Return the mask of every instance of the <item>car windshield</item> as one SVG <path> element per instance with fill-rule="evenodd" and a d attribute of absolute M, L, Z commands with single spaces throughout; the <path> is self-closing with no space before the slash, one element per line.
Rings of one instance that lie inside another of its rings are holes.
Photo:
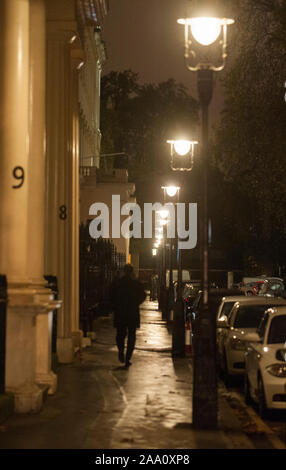
<path fill-rule="evenodd" d="M 264 313 L 267 308 L 270 308 L 270 305 L 249 305 L 245 306 L 241 305 L 238 309 L 235 317 L 233 326 L 236 328 L 258 328 Z"/>
<path fill-rule="evenodd" d="M 283 283 L 279 282 L 265 282 L 262 286 L 260 290 L 260 293 L 272 293 L 277 295 L 281 294 L 284 289 L 284 287 Z"/>
<path fill-rule="evenodd" d="M 228 302 L 224 302 L 224 303 L 220 316 L 220 318 L 224 316 L 226 316 L 228 319 L 231 310 L 235 302 L 234 301 L 230 301 Z"/>
<path fill-rule="evenodd" d="M 268 337 L 268 344 L 286 343 L 286 315 L 280 315 L 278 316 L 273 318 L 270 327 Z"/>

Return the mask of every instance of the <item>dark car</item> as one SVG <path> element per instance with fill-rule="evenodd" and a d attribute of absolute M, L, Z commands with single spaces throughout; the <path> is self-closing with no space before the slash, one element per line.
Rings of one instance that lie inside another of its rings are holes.
<path fill-rule="evenodd" d="M 215 322 L 219 306 L 223 297 L 228 296 L 241 296 L 245 294 L 238 289 L 211 288 L 209 291 L 208 300 L 208 306 L 210 314 Z M 199 308 L 200 308 L 203 301 L 203 294 L 202 296 L 203 291 L 200 289 L 198 289 L 196 296 L 189 311 L 190 311 L 190 316 L 192 323 L 196 320 Z"/>

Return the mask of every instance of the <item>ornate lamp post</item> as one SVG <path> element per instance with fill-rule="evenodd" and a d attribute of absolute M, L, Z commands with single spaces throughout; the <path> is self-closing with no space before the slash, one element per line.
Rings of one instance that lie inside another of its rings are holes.
<path fill-rule="evenodd" d="M 158 211 L 158 214 L 161 226 L 162 240 L 163 244 L 162 251 L 162 263 L 163 267 L 162 272 L 162 276 L 160 284 L 160 293 L 161 291 L 160 300 L 160 308 L 162 311 L 162 318 L 168 320 L 169 309 L 169 305 L 167 293 L 166 278 L 166 246 L 167 228 L 169 212 L 166 210 Z M 170 200 L 176 196 L 179 198 L 180 187 L 176 186 L 168 185 L 170 186 L 164 186 L 162 187 L 164 194 L 164 204 L 166 203 L 168 198 Z M 172 273 L 170 270 L 169 282 L 172 282 Z M 172 248 L 171 244 L 169 248 Z"/>
<path fill-rule="evenodd" d="M 185 347 L 185 326 L 184 309 L 182 295 L 182 252 L 178 248 L 178 274 L 177 291 L 175 309 L 175 320 L 173 328 L 173 348 L 172 346 L 173 356 L 179 356 L 184 355 Z M 171 163 L 170 166 L 173 171 L 188 172 L 193 169 L 195 148 L 198 142 L 193 140 L 179 139 L 175 140 L 169 140 L 166 142 L 170 144 Z M 172 306 L 174 298 L 172 272 L 172 241 L 171 239 L 170 256 L 170 264 L 169 305 L 169 312 Z"/>
<path fill-rule="evenodd" d="M 215 320 L 211 315 L 208 303 L 209 284 L 208 275 L 208 150 L 208 108 L 212 98 L 214 84 L 213 79 L 213 73 L 222 70 L 225 65 L 227 54 L 227 27 L 233 23 L 234 19 L 226 18 L 219 7 L 219 2 L 215 0 L 197 1 L 192 2 L 193 9 L 191 17 L 178 19 L 179 24 L 184 25 L 185 35 L 185 60 L 188 70 L 198 72 L 198 91 L 201 108 L 202 120 L 202 140 L 203 189 L 202 210 L 202 248 L 203 270 L 203 302 L 197 318 L 194 334 L 194 380 L 193 403 L 193 425 L 198 428 L 215 428 L 217 424 L 217 393 L 215 347 Z"/>
<path fill-rule="evenodd" d="M 191 171 L 193 167 L 195 146 L 199 142 L 195 141 L 185 140 L 179 139 L 181 140 L 168 140 L 167 143 L 169 143 L 171 147 L 171 169 L 174 171 Z"/>

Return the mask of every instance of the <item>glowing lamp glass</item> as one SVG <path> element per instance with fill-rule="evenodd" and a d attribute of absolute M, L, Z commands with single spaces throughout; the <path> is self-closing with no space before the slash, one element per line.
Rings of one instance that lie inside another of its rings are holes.
<path fill-rule="evenodd" d="M 190 151 L 191 147 L 191 142 L 189 141 L 183 140 L 179 140 L 174 142 L 174 148 L 176 153 L 181 156 L 187 155 Z"/>
<path fill-rule="evenodd" d="M 167 210 L 161 209 L 163 210 L 158 211 L 159 214 L 162 219 L 166 219 L 168 217 L 169 213 L 169 211 Z"/>
<path fill-rule="evenodd" d="M 164 226 L 167 225 L 167 220 L 160 220 L 160 225 Z"/>
<path fill-rule="evenodd" d="M 204 46 L 208 46 L 216 41 L 220 34 L 221 30 L 221 20 L 218 18 L 192 18 L 191 24 L 191 28 L 192 34 L 197 42 Z"/>
<path fill-rule="evenodd" d="M 177 194 L 178 188 L 174 186 L 170 186 L 166 187 L 166 192 L 169 197 L 173 197 Z"/>
<path fill-rule="evenodd" d="M 157 249 L 155 248 L 153 249 L 152 250 L 152 255 L 155 256 L 157 255 Z"/>
<path fill-rule="evenodd" d="M 191 18 L 191 30 L 192 34 L 196 41 L 202 45 L 207 46 L 213 44 L 218 38 L 221 32 L 221 20 L 218 18 L 210 18 L 203 17 L 199 18 Z"/>

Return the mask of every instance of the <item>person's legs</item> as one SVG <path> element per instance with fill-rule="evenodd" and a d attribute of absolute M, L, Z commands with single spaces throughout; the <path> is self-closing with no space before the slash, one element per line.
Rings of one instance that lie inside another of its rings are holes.
<path fill-rule="evenodd" d="M 126 361 L 126 366 L 127 366 L 131 365 L 130 360 L 132 356 L 133 351 L 135 346 L 136 338 L 136 328 L 134 327 L 129 327 L 128 330 L 128 340 L 127 344 Z"/>
<path fill-rule="evenodd" d="M 117 327 L 116 341 L 118 349 L 118 353 L 119 361 L 123 363 L 125 362 L 124 358 L 124 354 L 125 338 L 127 333 L 127 329 L 126 326 L 120 326 L 122 327 Z"/>

